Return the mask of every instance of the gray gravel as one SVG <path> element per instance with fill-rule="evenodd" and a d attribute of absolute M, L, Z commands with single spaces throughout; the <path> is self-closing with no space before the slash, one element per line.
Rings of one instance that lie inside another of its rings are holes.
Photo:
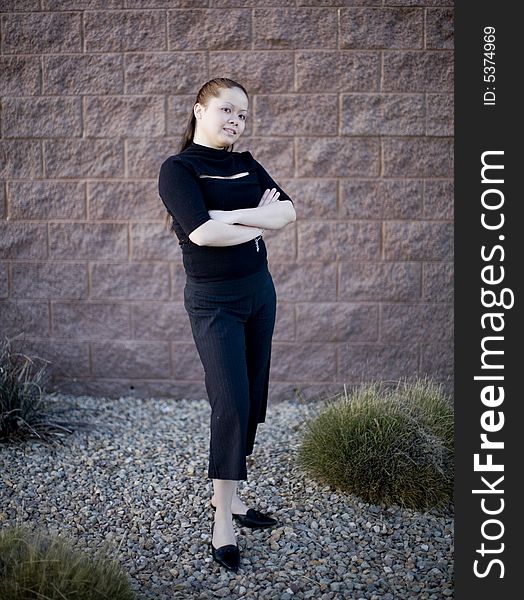
<path fill-rule="evenodd" d="M 57 396 L 53 402 L 70 408 L 70 418 L 88 420 L 92 427 L 64 438 L 65 446 L 49 447 L 36 440 L 20 446 L 0 445 L 0 524 L 29 523 L 70 539 L 76 546 L 90 552 L 109 542 L 114 554 L 129 575 L 133 589 L 144 598 L 167 600 L 178 598 L 240 598 L 392 600 L 415 599 L 440 600 L 453 597 L 453 510 L 421 512 L 395 507 L 386 508 L 365 503 L 354 496 L 338 493 L 328 486 L 319 485 L 303 474 L 293 461 L 305 420 L 318 412 L 318 406 L 296 400 L 270 405 L 265 424 L 259 425 L 254 454 L 248 458 L 248 480 L 239 484 L 239 492 L 247 505 L 275 515 L 281 526 L 272 529 L 253 530 L 234 524 L 241 553 L 241 568 L 235 576 L 212 560 L 209 544 L 213 513 L 209 504 L 213 485 L 207 477 L 210 408 L 207 400 L 186 400 L 80 397 Z"/>

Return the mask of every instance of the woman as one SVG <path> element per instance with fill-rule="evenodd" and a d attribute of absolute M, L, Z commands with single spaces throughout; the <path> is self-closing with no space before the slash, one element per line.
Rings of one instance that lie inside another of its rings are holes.
<path fill-rule="evenodd" d="M 247 527 L 267 527 L 276 524 L 276 520 L 244 504 L 237 494 L 238 481 L 247 479 L 246 457 L 252 453 L 258 423 L 265 422 L 267 402 L 271 346 L 276 310 L 276 293 L 268 267 L 266 248 L 262 238 L 264 229 L 279 229 L 296 220 L 293 202 L 249 152 L 233 152 L 233 144 L 243 135 L 249 110 L 249 95 L 241 84 L 226 78 L 217 78 L 206 82 L 199 91 L 178 154 L 168 157 L 160 167 L 159 194 L 172 220 L 172 229 L 177 235 L 181 248 L 185 272 L 184 305 L 190 320 L 193 337 L 204 368 L 206 388 L 212 410 L 211 417 L 208 477 L 213 480 L 212 506 L 215 510 L 211 545 L 213 558 L 230 570 L 238 570 L 239 552 L 233 527 L 232 517 Z"/>

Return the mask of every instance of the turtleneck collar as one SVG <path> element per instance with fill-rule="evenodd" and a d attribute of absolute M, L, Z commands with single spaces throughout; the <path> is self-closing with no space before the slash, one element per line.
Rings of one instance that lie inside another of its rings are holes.
<path fill-rule="evenodd" d="M 186 150 L 198 151 L 197 152 L 207 155 L 211 157 L 220 157 L 231 154 L 225 147 L 220 149 L 214 148 L 200 144 L 196 143 L 197 142 L 192 141 Z"/>

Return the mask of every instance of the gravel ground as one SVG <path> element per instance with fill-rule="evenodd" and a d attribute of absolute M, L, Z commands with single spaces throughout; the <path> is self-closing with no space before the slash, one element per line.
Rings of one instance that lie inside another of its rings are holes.
<path fill-rule="evenodd" d="M 275 515 L 281 526 L 264 530 L 253 530 L 234 524 L 241 555 L 241 569 L 234 575 L 212 560 L 209 543 L 213 513 L 209 504 L 213 486 L 207 475 L 210 406 L 206 400 L 187 400 L 81 397 L 56 396 L 53 402 L 69 408 L 70 418 L 89 421 L 91 427 L 64 438 L 65 446 L 49 447 L 36 440 L 21 446 L 0 444 L 0 524 L 29 523 L 65 537 L 89 553 L 107 542 L 130 577 L 133 589 L 144 598 L 155 600 L 225 598 L 326 599 L 383 600 L 414 599 L 440 600 L 453 597 L 453 510 L 424 512 L 371 505 L 310 480 L 293 462 L 304 423 L 319 407 L 296 400 L 270 405 L 265 424 L 259 425 L 254 453 L 248 460 L 248 480 L 239 483 L 239 493 L 248 505 Z"/>

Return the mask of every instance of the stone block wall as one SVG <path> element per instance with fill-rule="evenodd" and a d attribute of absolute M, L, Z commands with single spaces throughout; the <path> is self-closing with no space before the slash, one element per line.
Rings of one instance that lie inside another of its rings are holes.
<path fill-rule="evenodd" d="M 448 0 L 107 0 L 1 0 L 0 15 L 0 336 L 23 336 L 23 351 L 49 359 L 54 389 L 75 394 L 205 397 L 203 374 L 183 305 L 184 275 L 178 243 L 163 227 L 165 211 L 156 191 L 160 163 L 175 151 L 199 87 L 213 76 L 228 76 L 241 82 L 250 93 L 250 119 L 236 150 L 249 149 L 296 202 L 297 221 L 279 231 L 266 231 L 265 238 L 279 302 L 272 357 L 271 400 L 293 397 L 297 389 L 305 398 L 371 379 L 392 380 L 426 373 L 451 386 L 453 371 L 453 2 Z"/>

